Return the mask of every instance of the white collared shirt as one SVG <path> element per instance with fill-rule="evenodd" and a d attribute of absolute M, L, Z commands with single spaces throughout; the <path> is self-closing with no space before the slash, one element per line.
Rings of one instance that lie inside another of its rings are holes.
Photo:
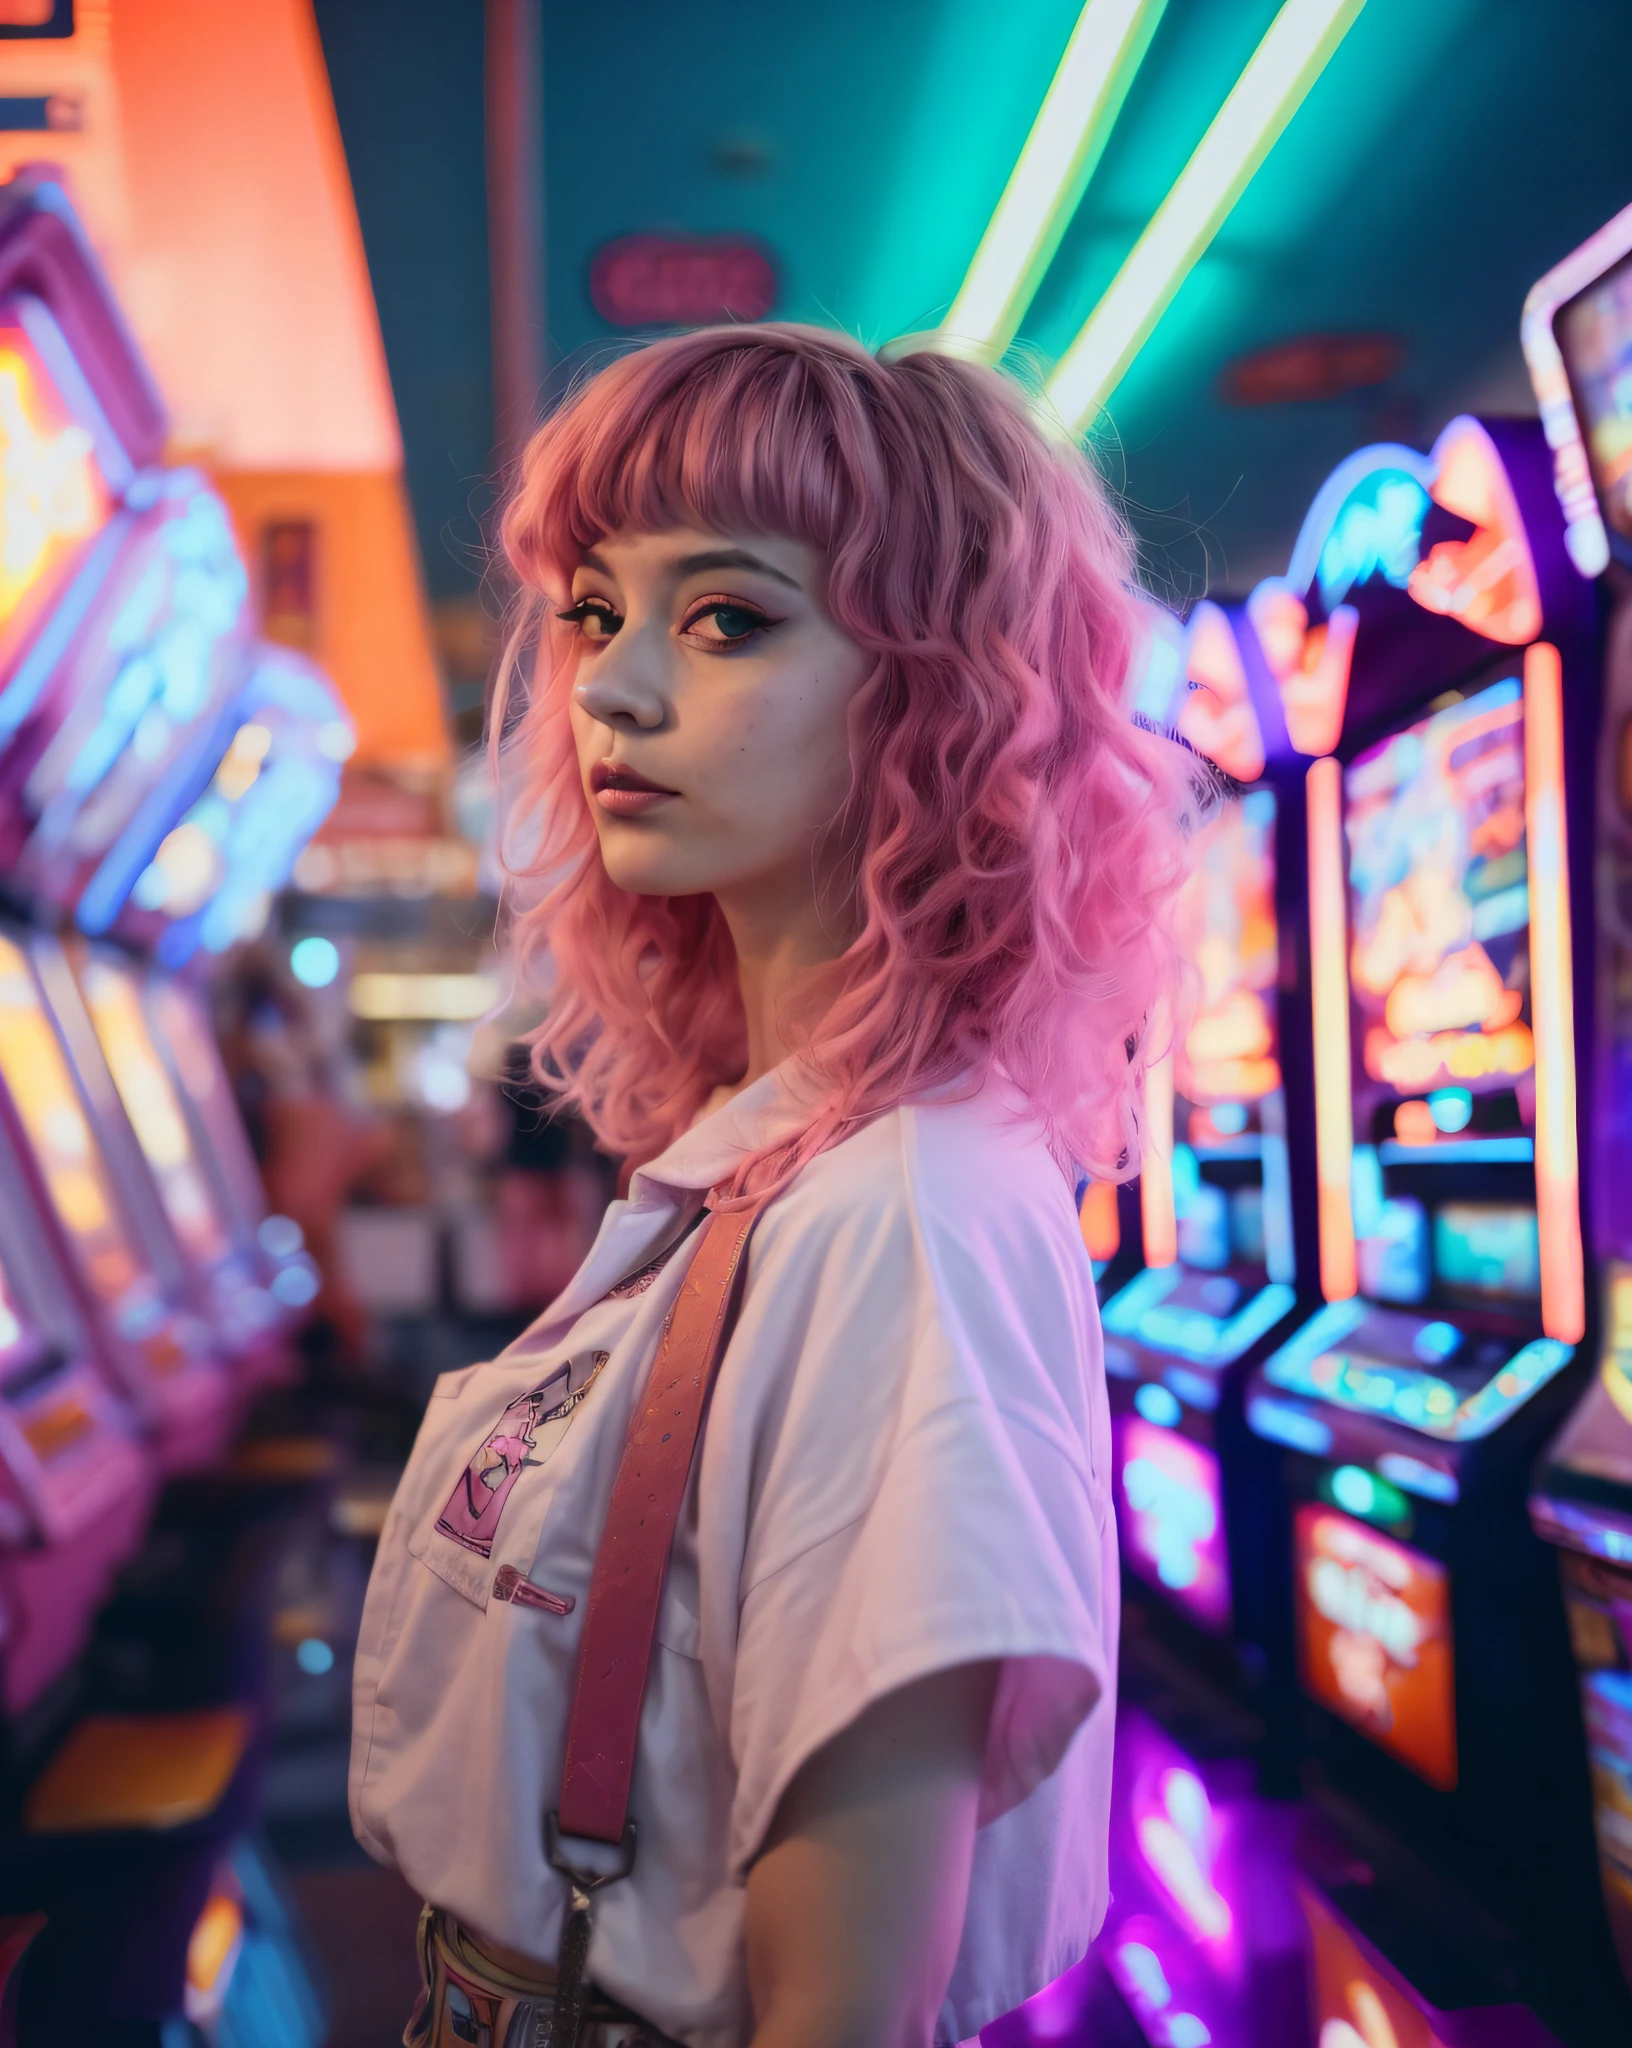
<path fill-rule="evenodd" d="M 722 1363 L 673 1553 L 642 1721 L 631 1808 L 640 1835 L 635 1871 L 597 1896 L 589 1970 L 604 1989 L 692 2048 L 740 2048 L 752 2030 L 743 1956 L 743 1879 L 799 1767 L 877 1699 L 914 1680 L 970 1662 L 1001 1659 L 965 1927 L 936 2040 L 962 2041 L 1079 1960 L 1104 1918 L 1118 1599 L 1107 1414 L 1095 1293 L 1068 1183 L 1041 1136 L 995 1082 L 976 1100 L 913 1103 L 879 1118 L 811 1162 L 765 1210 L 752 1240 L 741 1310 Z M 565 1891 L 543 1855 L 543 1815 L 556 1804 L 577 1646 L 596 1545 L 632 1411 L 697 1238 L 686 1231 L 709 1187 L 800 1115 L 792 1068 L 779 1069 L 708 1116 L 634 1178 L 629 1200 L 613 1204 L 584 1266 L 554 1306 L 497 1361 L 442 1376 L 383 1532 L 357 1649 L 351 1809 L 362 1845 L 479 1935 L 553 1963 Z"/>

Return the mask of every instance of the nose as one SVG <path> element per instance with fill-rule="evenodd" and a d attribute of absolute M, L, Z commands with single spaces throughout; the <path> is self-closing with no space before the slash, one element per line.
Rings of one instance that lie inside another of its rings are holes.
<path fill-rule="evenodd" d="M 609 727 L 628 725 L 645 732 L 663 727 L 670 713 L 665 673 L 665 649 L 662 633 L 639 630 L 628 622 L 604 650 L 583 659 L 573 695 L 582 709 L 598 722 Z"/>

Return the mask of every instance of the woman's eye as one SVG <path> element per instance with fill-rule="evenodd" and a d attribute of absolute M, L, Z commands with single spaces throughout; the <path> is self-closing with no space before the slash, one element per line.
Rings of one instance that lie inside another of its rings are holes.
<path fill-rule="evenodd" d="M 707 647 L 729 647 L 744 643 L 756 632 L 773 623 L 761 612 L 739 604 L 712 601 L 692 611 L 683 631 Z"/>
<path fill-rule="evenodd" d="M 602 639 L 613 637 L 623 622 L 622 617 L 607 600 L 595 597 L 585 597 L 558 615 L 562 622 L 574 626 L 585 638 Z"/>

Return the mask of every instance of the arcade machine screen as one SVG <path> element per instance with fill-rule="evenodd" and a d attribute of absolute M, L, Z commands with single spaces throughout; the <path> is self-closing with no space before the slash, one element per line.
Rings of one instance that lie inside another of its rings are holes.
<path fill-rule="evenodd" d="M 1104 1309 L 1107 1369 L 1122 1380 L 1140 1379 L 1129 1412 L 1115 1414 L 1118 1505 L 1127 1564 L 1212 1634 L 1227 1632 L 1232 1616 L 1220 1463 L 1208 1430 L 1178 1431 L 1184 1404 L 1210 1418 L 1221 1398 L 1215 1375 L 1241 1357 L 1294 1306 L 1290 1203 L 1275 1001 L 1278 954 L 1274 896 L 1275 796 L 1256 788 L 1225 806 L 1209 825 L 1179 914 L 1184 950 L 1198 970 L 1197 1010 L 1171 1065 L 1171 1209 L 1175 1232 L 1167 1264 L 1150 1263 Z"/>
<path fill-rule="evenodd" d="M 229 1256 L 232 1247 L 213 1192 L 197 1158 L 182 1104 L 152 1041 L 133 971 L 98 956 L 85 960 L 79 981 L 96 1034 L 126 1113 L 157 1184 L 163 1206 L 183 1250 L 198 1268 L 208 1271 Z"/>
<path fill-rule="evenodd" d="M 1632 256 L 1625 257 L 1556 312 L 1553 326 L 1564 360 L 1599 502 L 1606 524 L 1624 542 L 1632 542 Z"/>
<path fill-rule="evenodd" d="M 0 936 L 0 1076 L 23 1128 L 47 1194 L 76 1257 L 89 1291 L 120 1345 L 137 1347 L 151 1372 L 166 1377 L 188 1363 L 187 1351 L 173 1329 L 164 1303 L 126 1228 L 103 1156 L 25 954 L 8 938 Z"/>
<path fill-rule="evenodd" d="M 196 993 L 170 978 L 156 975 L 147 983 L 147 1006 L 153 1029 L 153 1041 L 163 1049 L 184 1096 L 197 1149 L 213 1173 L 218 1192 L 243 1242 L 258 1238 L 261 1228 L 266 1219 L 263 1191 L 220 1050 Z"/>
<path fill-rule="evenodd" d="M 1345 774 L 1354 1128 L 1353 1201 L 1360 1295 L 1328 1306 L 1267 1364 L 1270 1383 L 1451 1442 L 1482 1437 L 1570 1361 L 1572 1345 L 1539 1335 L 1542 1265 L 1535 1178 L 1536 1052 L 1530 1004 L 1530 872 L 1527 858 L 1522 684 L 1511 674 L 1449 701 L 1356 758 Z"/>

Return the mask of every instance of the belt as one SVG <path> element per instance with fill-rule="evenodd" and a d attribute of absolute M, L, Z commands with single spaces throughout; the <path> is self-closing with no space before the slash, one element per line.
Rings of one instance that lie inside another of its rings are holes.
<path fill-rule="evenodd" d="M 403 2036 L 404 2048 L 550 2048 L 556 1988 L 556 1973 L 543 1966 L 524 1974 L 496 1959 L 477 1938 L 442 1911 L 427 1905 L 420 1916 L 418 1943 L 423 1990 Z M 659 2030 L 590 1985 L 585 2000 L 579 2040 L 582 2048 L 675 2048 Z"/>

